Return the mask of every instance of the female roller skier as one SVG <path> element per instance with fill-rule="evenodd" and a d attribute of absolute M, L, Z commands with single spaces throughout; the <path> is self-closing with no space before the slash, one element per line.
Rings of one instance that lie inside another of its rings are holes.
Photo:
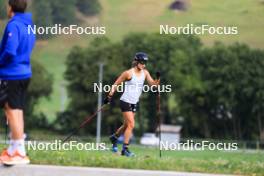
<path fill-rule="evenodd" d="M 134 156 L 134 153 L 130 152 L 128 148 L 129 144 L 129 141 L 133 131 L 135 122 L 134 121 L 135 115 L 137 108 L 140 96 L 141 96 L 145 80 L 146 80 L 150 86 L 158 86 L 161 80 L 153 80 L 149 72 L 147 71 L 146 66 L 148 59 L 148 55 L 142 52 L 140 52 L 135 55 L 132 65 L 132 68 L 123 72 L 118 78 L 113 85 L 111 90 L 108 95 L 104 100 L 105 105 L 110 102 L 116 90 L 118 85 L 125 81 L 125 89 L 120 99 L 120 106 L 124 120 L 123 125 L 119 128 L 117 130 L 114 134 L 110 136 L 110 140 L 112 144 L 112 152 L 118 152 L 117 141 L 120 135 L 124 134 L 124 140 L 121 155 L 129 157 Z"/>

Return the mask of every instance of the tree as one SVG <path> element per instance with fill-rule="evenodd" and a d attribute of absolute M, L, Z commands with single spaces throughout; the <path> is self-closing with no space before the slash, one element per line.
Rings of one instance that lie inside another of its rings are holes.
<path fill-rule="evenodd" d="M 4 0 L 0 0 L 0 19 L 6 19 L 7 16 L 6 11 L 6 1 Z"/>
<path fill-rule="evenodd" d="M 71 98 L 70 104 L 67 111 L 59 115 L 57 122 L 63 131 L 77 127 L 84 119 L 88 114 L 92 114 L 97 108 L 97 92 L 94 92 L 93 84 L 97 82 L 98 66 L 101 61 L 106 63 L 113 62 L 119 63 L 119 66 L 110 68 L 105 68 L 104 84 L 111 84 L 114 80 L 114 75 L 116 76 L 119 70 L 121 63 L 116 61 L 122 56 L 118 56 L 116 59 L 114 56 L 117 56 L 119 46 L 111 44 L 107 38 L 99 38 L 91 43 L 91 47 L 86 49 L 82 49 L 78 47 L 73 48 L 71 52 L 68 57 L 66 64 L 67 66 L 67 70 L 65 74 L 65 78 L 69 83 L 68 89 L 68 93 Z M 103 125 L 102 129 L 106 129 L 110 130 L 111 126 L 109 125 L 108 121 L 113 121 L 115 119 L 114 116 L 118 117 L 115 109 L 109 109 L 112 115 L 103 120 L 102 126 Z M 89 132 L 94 134 L 95 124 L 91 123 L 88 128 L 81 130 L 80 133 Z M 109 112 L 105 111 L 104 115 L 110 114 Z M 71 118 L 71 114 L 74 114 L 75 118 Z M 101 52 L 106 51 L 108 52 Z"/>
<path fill-rule="evenodd" d="M 65 124 L 64 129 L 69 129 L 74 127 L 82 121 L 86 114 L 90 114 L 94 112 L 97 99 L 97 93 L 94 93 L 92 89 L 92 85 L 97 82 L 98 66 L 99 61 L 105 63 L 104 85 L 111 85 L 119 74 L 130 67 L 135 53 L 139 51 L 150 53 L 150 63 L 148 67 L 152 75 L 159 69 L 162 73 L 162 84 L 171 84 L 175 87 L 179 84 L 188 84 L 186 83 L 177 83 L 185 80 L 183 79 L 175 79 L 175 68 L 178 64 L 177 59 L 183 59 L 182 64 L 189 65 L 195 58 L 195 51 L 199 50 L 201 45 L 200 40 L 193 36 L 185 37 L 184 36 L 176 37 L 170 36 L 165 38 L 155 34 L 132 34 L 127 36 L 119 43 L 111 43 L 107 38 L 99 38 L 92 42 L 89 48 L 85 49 L 78 48 L 74 48 L 68 57 L 67 63 L 66 79 L 69 83 L 68 90 L 71 101 L 67 114 L 75 114 L 76 118 L 74 119 L 62 119 L 64 115 L 58 116 L 62 126 Z M 154 131 L 156 123 L 155 114 L 155 95 L 150 93 L 151 94 L 144 94 L 142 103 L 140 113 L 144 117 L 144 122 L 146 122 L 145 130 Z M 106 134 L 115 128 L 117 124 L 122 122 L 121 114 L 118 107 L 115 106 L 114 108 L 110 108 L 110 112 L 107 111 L 103 114 L 108 118 L 103 118 L 103 127 Z M 171 94 L 175 94 L 176 92 L 162 95 L 164 114 L 163 113 L 164 122 L 171 123 L 172 119 L 175 123 L 175 119 L 171 117 L 167 104 Z M 94 132 L 95 127 L 93 123 L 87 131 Z M 115 99 L 114 104 L 118 104 L 118 100 Z M 189 68 L 190 74 L 193 68 Z M 82 97 L 90 97 L 86 99 Z M 137 133 L 139 130 L 137 127 Z"/>
<path fill-rule="evenodd" d="M 216 134 L 221 138 L 250 139 L 256 139 L 257 127 L 262 124 L 253 117 L 260 117 L 260 109 L 264 107 L 262 103 L 263 99 L 263 78 L 263 62 L 264 52 L 257 50 L 252 50 L 247 45 L 235 44 L 228 47 L 218 42 L 213 48 L 202 50 L 198 60 L 198 64 L 201 69 L 201 73 L 202 79 L 206 86 L 205 92 L 203 96 L 208 108 L 204 113 L 211 119 L 211 133 Z M 259 128 L 261 132 L 262 127 Z"/>
<path fill-rule="evenodd" d="M 86 15 L 90 16 L 95 15 L 99 13 L 101 9 L 101 6 L 98 0 L 77 0 L 76 5 L 79 11 Z"/>
<path fill-rule="evenodd" d="M 139 51 L 143 51 L 149 53 L 150 61 L 147 67 L 152 75 L 159 70 L 162 74 L 162 85 L 172 85 L 173 92 L 169 93 L 162 93 L 162 100 L 161 98 L 163 115 L 162 113 L 163 122 L 169 124 L 177 122 L 177 116 L 172 117 L 172 113 L 179 111 L 179 109 L 175 109 L 169 112 L 169 105 L 170 97 L 174 97 L 171 95 L 177 95 L 181 90 L 179 85 L 188 86 L 187 74 L 193 74 L 192 69 L 193 64 L 192 64 L 195 59 L 196 54 L 199 50 L 201 46 L 201 43 L 199 39 L 193 36 L 168 36 L 164 37 L 157 34 L 152 34 L 148 35 L 144 34 L 131 34 L 124 38 L 123 43 L 124 49 L 122 50 L 125 54 L 122 58 L 132 58 L 130 59 L 125 59 L 126 63 L 125 64 L 127 69 L 130 65 L 134 54 Z M 142 101 L 142 115 L 147 118 L 148 126 L 146 130 L 151 131 L 155 130 L 157 121 L 152 119 L 156 117 L 155 98 L 155 94 L 148 93 L 150 94 L 143 94 L 142 98 L 146 98 L 146 101 Z M 178 68 L 186 68 L 184 70 Z M 175 100 L 173 101 L 179 102 L 179 100 Z"/>
<path fill-rule="evenodd" d="M 67 69 L 65 75 L 66 80 L 69 82 L 68 91 L 71 101 L 67 111 L 59 115 L 58 122 L 64 131 L 77 127 L 84 119 L 87 114 L 91 114 L 97 109 L 97 94 L 93 89 L 93 83 L 96 83 L 98 78 L 98 64 L 102 61 L 105 65 L 103 85 L 111 85 L 121 72 L 131 67 L 131 63 L 136 52 L 143 51 L 149 54 L 149 60 L 147 68 L 153 76 L 158 69 L 162 74 L 161 85 L 172 85 L 172 92 L 168 93 L 161 93 L 162 121 L 168 124 L 178 124 L 183 126 L 183 136 L 188 137 L 230 139 L 256 139 L 263 135 L 263 92 L 264 88 L 263 77 L 263 64 L 264 52 L 260 50 L 255 50 L 251 49 L 246 45 L 236 44 L 229 46 L 218 43 L 209 48 L 203 48 L 199 38 L 192 36 L 162 36 L 155 34 L 136 33 L 125 36 L 123 40 L 119 42 L 113 43 L 106 38 L 97 38 L 90 44 L 88 48 L 81 48 L 77 47 L 73 48 L 67 59 Z M 139 134 L 146 131 L 155 131 L 157 122 L 156 113 L 155 94 L 151 93 L 143 93 L 140 103 L 140 108 L 137 118 L 141 125 L 136 125 L 135 133 Z M 120 110 L 117 105 L 120 94 L 114 96 L 113 106 L 109 107 L 103 114 L 102 127 L 104 129 L 103 134 L 108 134 L 114 130 L 122 121 Z M 91 123 L 88 128 L 81 130 L 82 134 L 88 133 L 95 134 L 95 123 Z"/>
<path fill-rule="evenodd" d="M 65 26 L 78 23 L 76 16 L 76 10 L 78 10 L 84 14 L 87 15 L 95 15 L 99 13 L 101 9 L 100 3 L 96 0 L 68 0 L 66 4 L 65 1 L 61 0 L 57 0 L 55 1 L 51 0 L 41 1 L 33 0 L 32 3 L 32 8 L 34 20 L 37 27 L 51 27 L 55 24 L 60 24 L 63 26 Z M 38 39 L 47 39 L 52 37 L 52 35 L 48 35 L 44 34 L 46 35 L 37 35 Z M 2 18 L 1 17 L 5 17 L 6 15 L 3 10 L 0 9 L 0 20 Z M 5 2 L 3 1 L 5 0 L 0 0 L 0 5 Z M 0 6 L 2 8 L 4 8 L 4 6 Z"/>
<path fill-rule="evenodd" d="M 34 21 L 36 26 L 41 27 L 48 27 L 53 25 L 51 2 L 50 0 L 42 1 L 40 1 L 34 0 L 32 4 L 33 9 Z M 51 37 L 50 35 L 37 35 L 37 38 L 42 39 L 47 39 Z"/>
<path fill-rule="evenodd" d="M 75 0 L 68 0 L 66 4 L 64 0 L 57 0 L 55 1 L 51 1 L 52 17 L 53 23 L 56 24 L 69 25 L 74 23 L 75 21 L 76 23 L 76 17 L 75 13 L 76 9 L 75 2 L 76 4 Z"/>

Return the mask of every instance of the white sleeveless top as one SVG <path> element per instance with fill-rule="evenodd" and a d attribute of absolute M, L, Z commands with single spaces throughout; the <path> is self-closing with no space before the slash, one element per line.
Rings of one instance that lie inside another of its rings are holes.
<path fill-rule="evenodd" d="M 121 100 L 128 103 L 133 104 L 137 104 L 142 93 L 145 80 L 145 75 L 144 70 L 141 70 L 141 73 L 140 77 L 137 77 L 134 71 L 134 69 L 132 69 L 132 76 L 131 80 L 125 82 L 125 89 L 120 99 Z"/>

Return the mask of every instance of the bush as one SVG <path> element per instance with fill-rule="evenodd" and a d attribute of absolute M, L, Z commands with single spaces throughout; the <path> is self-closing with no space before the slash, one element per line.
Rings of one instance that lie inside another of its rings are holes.
<path fill-rule="evenodd" d="M 43 66 L 34 60 L 32 62 L 32 69 L 33 75 L 28 89 L 28 93 L 25 112 L 26 120 L 25 120 L 27 128 L 31 128 L 46 127 L 47 125 L 47 120 L 45 119 L 45 115 L 41 114 L 34 114 L 34 109 L 38 103 L 40 99 L 44 97 L 48 98 L 52 91 L 53 78 L 52 77 Z"/>

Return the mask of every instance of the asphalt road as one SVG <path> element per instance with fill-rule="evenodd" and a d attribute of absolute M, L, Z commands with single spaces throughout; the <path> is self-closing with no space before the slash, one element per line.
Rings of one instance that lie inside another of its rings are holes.
<path fill-rule="evenodd" d="M 22 166 L 18 166 L 8 167 L 0 166 L 0 176 L 223 176 L 225 175 L 209 174 L 192 173 L 180 172 L 176 172 L 158 171 L 138 170 L 118 169 L 100 168 L 96 168 L 74 167 L 53 166 L 35 165 L 23 165 L 25 166 L 20 165 Z"/>

